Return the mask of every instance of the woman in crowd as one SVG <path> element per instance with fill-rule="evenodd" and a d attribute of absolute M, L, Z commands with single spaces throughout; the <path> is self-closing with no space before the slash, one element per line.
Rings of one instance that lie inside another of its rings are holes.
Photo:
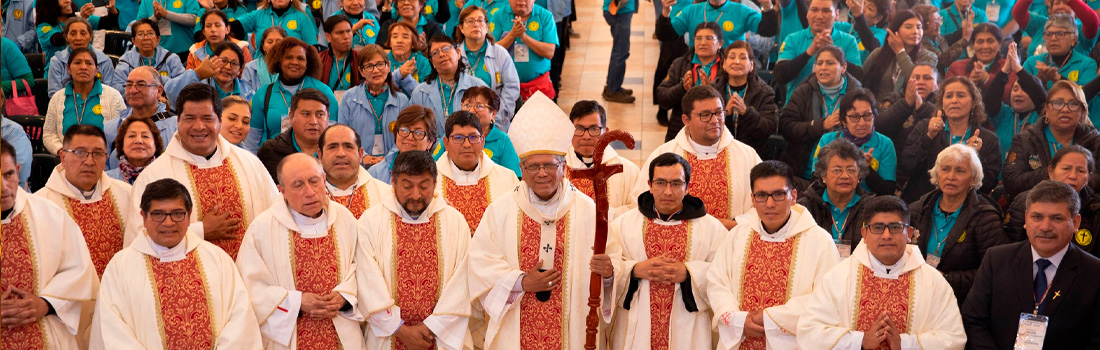
<path fill-rule="evenodd" d="M 521 176 L 520 161 L 509 136 L 494 124 L 493 120 L 497 114 L 496 111 L 502 103 L 495 91 L 490 88 L 482 86 L 471 87 L 463 96 L 462 110 L 470 112 L 479 117 L 481 124 L 485 151 L 496 164 L 503 166 L 515 172 L 517 177 Z M 432 155 L 436 158 L 440 157 L 446 149 L 440 144 Z"/>
<path fill-rule="evenodd" d="M 103 52 L 91 47 L 93 26 L 81 17 L 73 17 L 67 21 L 63 30 L 64 37 L 69 46 L 55 53 L 47 67 L 48 92 L 51 96 L 56 92 L 63 89 L 71 77 L 67 68 L 67 64 L 72 51 L 79 48 L 87 48 L 93 52 L 98 69 L 98 79 L 110 86 L 116 86 L 112 83 L 114 78 L 114 68 L 113 61 Z"/>
<path fill-rule="evenodd" d="M 723 35 L 724 31 L 714 22 L 703 22 L 696 27 L 693 33 L 695 45 L 685 55 L 674 60 L 665 79 L 658 88 L 655 98 L 660 106 L 671 111 L 664 141 L 672 140 L 684 126 L 682 118 L 681 100 L 688 90 L 694 86 L 703 85 L 725 86 L 724 74 L 719 74 L 722 69 L 720 54 L 724 40 Z"/>
<path fill-rule="evenodd" d="M 1040 117 L 1038 107 L 1043 105 L 1046 101 L 1046 90 L 1038 78 L 1022 70 L 1016 49 L 1016 43 L 1010 43 L 1007 56 L 1004 63 L 990 81 L 989 85 L 995 87 L 1006 86 L 1006 89 L 987 89 L 988 95 L 986 105 L 989 110 L 987 114 L 993 116 L 990 122 L 997 134 L 1000 142 L 1002 155 L 1007 157 L 1013 138 L 1031 125 L 1037 123 Z M 1008 103 L 1002 102 L 1004 92 L 1009 94 Z M 1007 82 L 1011 80 L 1015 80 L 1011 84 Z M 1017 76 L 1014 79 L 1009 76 Z"/>
<path fill-rule="evenodd" d="M 237 20 L 250 12 L 249 8 L 244 3 L 242 0 L 211 0 L 209 4 L 211 6 L 206 8 L 206 12 L 219 11 L 228 17 L 227 18 L 225 23 L 228 31 L 229 22 Z M 200 5 L 205 5 L 200 0 Z"/>
<path fill-rule="evenodd" d="M 1077 29 L 1071 14 L 1055 14 L 1044 24 L 1045 28 L 1043 32 L 1045 43 L 1046 52 L 1031 56 L 1023 65 L 1023 70 L 1038 77 L 1049 88 L 1054 82 L 1065 79 L 1080 85 L 1084 85 L 1092 81 L 1097 75 L 1097 64 L 1095 60 L 1073 49 L 1079 41 Z"/>
<path fill-rule="evenodd" d="M 200 82 L 213 86 L 218 93 L 220 98 L 231 96 L 240 96 L 250 101 L 254 96 L 255 92 L 238 77 L 245 57 L 243 52 L 235 43 L 223 42 L 214 48 L 212 56 L 208 56 L 196 69 L 189 69 L 178 77 L 167 82 L 165 86 L 169 101 L 174 104 L 176 95 L 187 85 Z"/>
<path fill-rule="evenodd" d="M 245 63 L 252 61 L 252 57 L 249 48 L 248 42 L 235 39 L 229 35 L 229 29 L 230 17 L 223 11 L 215 9 L 213 10 L 208 10 L 201 16 L 199 25 L 202 34 L 205 39 L 191 46 L 186 64 L 186 69 L 195 69 L 208 57 L 212 55 L 217 55 L 212 51 L 219 45 L 225 42 L 229 42 L 239 47 L 243 53 L 244 59 L 240 62 Z M 223 0 L 236 2 L 238 0 Z"/>
<path fill-rule="evenodd" d="M 275 74 L 270 71 L 266 61 L 266 53 L 272 51 L 281 41 L 287 37 L 285 29 L 277 27 L 270 27 L 264 31 L 260 41 L 260 45 L 257 49 L 257 54 L 252 61 L 245 64 L 241 78 L 249 88 L 255 91 L 261 86 L 269 84 L 275 80 Z"/>
<path fill-rule="evenodd" d="M 341 9 L 329 15 L 330 17 L 341 14 L 347 16 L 352 24 L 353 39 L 352 40 L 353 48 L 358 49 L 376 42 L 380 30 L 379 21 L 373 14 L 368 11 L 364 0 L 340 0 Z"/>
<path fill-rule="evenodd" d="M 493 89 L 500 98 L 500 107 L 493 123 L 504 132 L 508 130 L 511 120 L 514 115 L 516 102 L 520 96 L 519 91 L 520 81 L 512 57 L 505 48 L 495 43 L 488 34 L 487 21 L 488 17 L 484 9 L 476 6 L 467 6 L 459 16 L 459 30 L 455 34 L 455 40 L 461 43 L 459 50 L 462 61 L 467 67 L 467 74 L 477 78 Z"/>
<path fill-rule="evenodd" d="M 862 219 L 861 204 L 866 200 L 876 195 L 866 191 L 861 186 L 868 173 L 873 173 L 863 152 L 848 140 L 840 139 L 821 148 L 814 167 L 815 181 L 803 192 L 799 192 L 798 203 L 807 208 L 820 227 L 831 233 L 833 239 L 842 257 L 847 257 L 861 240 Z"/>
<path fill-rule="evenodd" d="M 1088 184 L 1089 180 L 1095 172 L 1095 159 L 1093 153 L 1080 145 L 1068 145 L 1055 153 L 1052 164 L 1046 169 L 1049 179 L 1067 184 L 1079 193 L 1081 205 L 1080 210 L 1081 220 L 1079 232 L 1083 230 L 1089 234 L 1093 235 L 1100 230 L 1100 196 Z M 1026 218 L 1026 200 L 1030 190 L 1018 194 L 1007 209 L 1005 231 L 1010 242 L 1020 242 L 1028 239 L 1024 225 Z M 1073 241 L 1079 247 L 1096 256 L 1100 253 L 1097 248 L 1098 244 L 1092 239 L 1078 238 L 1076 234 Z"/>
<path fill-rule="evenodd" d="M 96 53 L 87 47 L 73 49 L 72 55 L 67 55 L 67 71 L 71 73 L 72 79 L 65 84 L 63 89 L 54 94 L 50 100 L 43 128 L 43 142 L 50 154 L 58 155 L 62 147 L 63 136 L 70 126 L 80 124 L 92 125 L 102 129 L 105 121 L 118 118 L 121 111 L 126 108 L 121 94 L 113 88 L 103 83 L 97 76 Z"/>
<path fill-rule="evenodd" d="M 54 55 L 58 52 L 71 47 L 64 30 L 72 19 L 82 19 L 88 24 L 90 34 L 92 28 L 97 29 L 116 29 L 118 11 L 114 6 L 114 1 L 108 1 L 109 16 L 105 18 L 93 15 L 95 8 L 90 2 L 78 7 L 72 0 L 53 0 L 35 1 L 34 19 L 39 46 L 44 54 L 44 60 L 47 71 Z M 8 10 L 8 6 L 6 2 L 3 9 Z M 31 13 L 25 13 L 24 16 L 31 17 Z M 68 59 L 61 61 L 63 65 Z M 9 29 L 5 25 L 5 30 Z"/>
<path fill-rule="evenodd" d="M 437 135 L 443 135 L 445 118 L 455 111 L 460 110 L 462 97 L 468 88 L 487 85 L 472 75 L 466 74 L 467 68 L 463 62 L 459 60 L 459 54 L 456 43 L 448 36 L 437 36 L 430 39 L 426 52 L 430 58 L 432 65 L 432 72 L 413 92 L 410 96 L 410 104 L 415 104 L 431 108 L 437 117 L 436 126 Z"/>
<path fill-rule="evenodd" d="M 989 94 L 994 87 L 1003 89 L 1003 96 L 1009 94 L 1012 85 L 1017 79 L 1016 71 L 1009 71 L 1007 84 L 1001 85 L 993 85 L 992 77 L 1005 66 L 1006 60 L 1000 53 L 1002 40 L 1001 29 L 992 23 L 982 23 L 975 26 L 969 41 L 970 51 L 974 52 L 973 57 L 959 60 L 951 64 L 945 76 L 948 78 L 956 76 L 964 76 L 969 78 L 984 91 Z"/>
<path fill-rule="evenodd" d="M 161 36 L 157 23 L 151 19 L 141 17 L 131 25 L 131 31 L 134 47 L 123 54 L 114 69 L 112 86 L 117 90 L 121 90 L 133 68 L 140 66 L 151 66 L 165 79 L 171 79 L 180 76 L 185 70 L 180 61 L 179 56 L 159 46 Z"/>
<path fill-rule="evenodd" d="M 368 169 L 369 174 L 373 177 L 390 185 L 393 162 L 399 152 L 418 151 L 431 151 L 438 138 L 435 127 L 436 117 L 431 109 L 416 105 L 411 105 L 400 112 L 397 119 L 394 123 L 391 131 L 395 138 L 395 145 L 378 164 Z"/>
<path fill-rule="evenodd" d="M 889 0 L 845 0 L 846 5 L 849 11 L 850 18 L 849 22 L 834 21 L 834 30 L 847 33 L 857 38 L 861 55 L 865 63 L 871 53 L 885 43 L 888 33 L 887 27 L 890 23 L 890 19 L 894 18 L 893 7 Z"/>
<path fill-rule="evenodd" d="M 813 168 L 820 163 L 820 150 L 839 139 L 844 139 L 857 146 L 872 170 L 864 176 L 861 185 L 864 189 L 879 195 L 893 195 L 895 191 L 896 178 L 895 173 L 898 161 L 893 142 L 887 137 L 875 131 L 874 127 L 876 118 L 878 114 L 874 97 L 869 90 L 859 89 L 848 94 L 841 100 L 839 113 L 843 117 L 838 131 L 826 133 L 820 139 L 815 150 L 815 154 L 807 165 L 816 174 L 821 174 Z"/>
<path fill-rule="evenodd" d="M 121 124 L 117 138 L 110 140 L 113 144 L 112 148 L 121 151 L 117 156 L 118 167 L 106 172 L 112 178 L 120 180 L 132 185 L 145 167 L 162 154 L 165 148 L 165 144 L 154 121 L 148 118 L 129 118 Z"/>
<path fill-rule="evenodd" d="M 799 85 L 792 94 L 779 119 L 779 131 L 788 142 L 788 147 L 780 159 L 791 166 L 795 174 L 807 180 L 811 178 L 812 170 L 807 164 L 813 153 L 813 149 L 823 135 L 841 126 L 840 103 L 844 96 L 861 89 L 861 84 L 857 79 L 846 72 L 847 61 L 842 50 L 836 46 L 830 45 L 821 49 L 813 67 L 814 75 Z"/>
<path fill-rule="evenodd" d="M 413 26 L 403 22 L 394 22 L 387 34 L 387 44 L 390 49 L 388 56 L 390 66 L 393 71 L 395 82 L 406 94 L 411 94 L 418 84 L 433 71 L 430 60 L 420 52 L 427 46 L 424 40 L 418 35 Z"/>
<path fill-rule="evenodd" d="M 287 36 L 300 39 L 309 45 L 316 45 L 318 38 L 318 26 L 314 21 L 311 14 L 303 10 L 304 7 L 300 0 L 269 0 L 263 2 L 260 7 L 230 23 L 233 32 L 240 35 L 234 35 L 244 38 L 246 34 L 257 38 L 270 27 L 278 27 L 285 28 Z"/>
<path fill-rule="evenodd" d="M 24 94 L 31 94 L 30 90 L 24 87 L 34 87 L 34 76 L 27 59 L 21 51 L 17 43 L 3 36 L 0 40 L 0 63 L 4 68 L 0 73 L 0 86 L 4 94 L 12 94 L 12 83 L 14 82 L 18 91 L 25 91 Z"/>
<path fill-rule="evenodd" d="M 321 63 L 318 53 L 314 47 L 299 39 L 292 37 L 284 39 L 265 59 L 272 74 L 277 74 L 277 79 L 271 83 L 260 87 L 252 97 L 252 117 L 250 121 L 251 129 L 245 143 L 245 149 L 256 152 L 263 142 L 276 136 L 289 128 L 290 105 L 294 94 L 301 89 L 312 88 L 321 91 L 329 100 L 329 119 L 335 121 L 338 116 L 338 101 L 329 87 L 324 83 L 312 77 L 318 74 Z"/>
<path fill-rule="evenodd" d="M 398 114 L 408 105 L 408 97 L 393 83 L 393 76 L 390 72 L 388 59 L 385 50 L 377 44 L 369 44 L 360 50 L 355 63 L 364 79 L 362 84 L 354 86 L 345 93 L 341 103 L 337 123 L 348 125 L 360 135 L 361 143 L 364 153 L 361 163 L 368 167 L 378 163 L 392 149 L 395 142 L 389 126 L 398 118 Z"/>
<path fill-rule="evenodd" d="M 717 89 L 722 93 L 726 111 L 725 125 L 738 140 L 754 148 L 758 154 L 765 155 L 766 141 L 776 131 L 778 123 L 778 108 L 775 102 L 775 91 L 762 79 L 757 75 L 755 55 L 747 41 L 737 40 L 726 47 L 721 75 L 726 76 L 725 83 Z"/>
<path fill-rule="evenodd" d="M 249 100 L 239 96 L 233 95 L 222 98 L 223 111 L 221 117 L 221 136 L 230 143 L 239 147 L 241 146 L 247 137 L 250 130 L 251 108 Z"/>
<path fill-rule="evenodd" d="M 887 40 L 887 45 L 875 49 L 866 60 L 865 73 L 863 80 L 865 87 L 873 92 L 876 99 L 880 100 L 895 92 L 900 91 L 905 80 L 897 78 L 908 76 L 916 64 L 935 64 L 938 58 L 934 52 L 922 49 L 921 44 L 924 30 L 921 18 L 915 12 L 905 10 L 897 13 L 891 23 Z"/>
<path fill-rule="evenodd" d="M 971 30 L 965 27 L 957 33 L 967 40 L 961 40 L 955 39 L 950 41 L 939 33 L 943 24 L 943 17 L 940 15 L 938 7 L 926 4 L 919 4 L 910 9 L 922 18 L 924 37 L 921 44 L 922 48 L 936 54 L 938 58 L 937 70 L 943 70 L 958 59 L 965 53 Z"/>
<path fill-rule="evenodd" d="M 880 113 L 875 119 L 875 125 L 876 131 L 890 138 L 893 142 L 898 155 L 904 154 L 904 150 L 910 134 L 915 125 L 919 121 L 931 118 L 935 112 L 935 102 L 939 89 L 940 74 L 933 64 L 917 64 L 912 70 L 903 86 L 902 90 L 891 95 L 881 102 Z M 899 173 L 898 178 L 907 178 L 907 174 Z"/>
<path fill-rule="evenodd" d="M 1045 46 L 1046 38 L 1045 34 L 1046 24 L 1053 16 L 1060 14 L 1070 15 L 1073 20 L 1078 39 L 1079 39 L 1074 48 L 1079 54 L 1088 55 L 1092 50 L 1097 38 L 1096 34 L 1100 26 L 1100 18 L 1093 9 L 1091 5 L 1082 0 L 1045 0 L 1040 5 L 1044 6 L 1045 13 L 1037 13 L 1029 10 L 1034 0 L 1020 0 L 1015 3 L 1011 10 L 1012 16 L 1017 23 L 1022 32 L 1020 43 L 1020 47 L 1026 47 L 1025 58 L 1041 53 L 1040 46 Z"/>
<path fill-rule="evenodd" d="M 928 264 L 940 271 L 951 286 L 960 305 L 964 302 L 972 284 L 976 272 L 989 248 L 1009 242 L 1003 231 L 999 209 L 976 191 L 983 184 L 983 163 L 976 151 L 971 146 L 956 144 L 943 149 L 936 157 L 935 165 L 930 170 L 932 181 L 936 188 L 909 206 L 911 225 L 921 233 L 916 243 Z"/>
<path fill-rule="evenodd" d="M 403 23 L 412 29 L 412 33 L 420 33 L 421 41 L 425 41 L 437 35 L 446 35 L 441 24 L 443 21 L 438 22 L 428 17 L 433 13 L 426 13 L 430 11 L 434 13 L 437 7 L 431 7 L 425 8 L 427 4 L 425 0 L 393 0 L 393 6 L 396 11 L 397 16 L 384 21 L 381 25 L 381 30 L 380 37 L 385 38 L 390 38 L 390 33 L 393 29 L 392 24 L 397 23 Z"/>
<path fill-rule="evenodd" d="M 171 52 L 185 56 L 189 48 L 195 43 L 194 34 L 199 17 L 203 14 L 204 9 L 200 6 L 198 1 L 189 1 L 141 0 L 137 13 L 137 18 L 150 18 L 161 23 L 167 22 L 168 26 L 162 28 L 169 29 L 162 32 L 160 46 Z"/>

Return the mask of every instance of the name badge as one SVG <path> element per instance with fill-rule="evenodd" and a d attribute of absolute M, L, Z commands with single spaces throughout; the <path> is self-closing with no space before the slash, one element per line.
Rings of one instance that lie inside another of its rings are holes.
<path fill-rule="evenodd" d="M 941 262 L 941 258 L 937 256 L 928 253 L 926 261 L 927 263 L 928 264 L 934 268 L 937 268 L 940 262 Z"/>
<path fill-rule="evenodd" d="M 846 243 L 836 243 L 836 247 L 839 253 L 841 259 L 845 259 L 849 257 L 850 256 L 852 251 L 851 246 L 850 244 Z"/>
<path fill-rule="evenodd" d="M 158 25 L 161 37 L 162 36 L 167 36 L 172 35 L 171 28 L 171 22 L 165 19 L 162 19 L 158 21 Z"/>
<path fill-rule="evenodd" d="M 374 139 L 373 145 L 371 151 L 371 155 L 375 156 L 379 156 L 384 155 L 383 142 L 383 137 L 379 134 L 375 134 Z"/>
<path fill-rule="evenodd" d="M 1027 313 L 1021 313 L 1019 321 L 1019 325 L 1015 343 L 1014 350 L 1042 350 L 1048 323 L 1048 317 L 1044 316 Z"/>
<path fill-rule="evenodd" d="M 514 44 L 514 61 L 523 63 L 530 62 L 530 50 L 528 46 L 522 43 L 518 42 Z"/>
<path fill-rule="evenodd" d="M 285 132 L 291 127 L 291 122 L 289 117 L 290 116 L 285 114 L 281 116 L 280 121 L 280 133 Z"/>
<path fill-rule="evenodd" d="M 1000 10 L 1000 4 L 991 1 L 991 2 L 987 4 L 986 9 L 987 16 L 992 22 L 996 22 L 1000 18 L 999 14 Z"/>

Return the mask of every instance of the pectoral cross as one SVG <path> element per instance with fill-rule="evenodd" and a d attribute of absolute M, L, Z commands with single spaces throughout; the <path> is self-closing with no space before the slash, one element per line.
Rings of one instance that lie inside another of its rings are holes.
<path fill-rule="evenodd" d="M 609 205 L 607 190 L 607 181 L 612 175 L 623 172 L 622 164 L 609 165 L 603 164 L 603 155 L 606 148 L 612 141 L 621 141 L 630 149 L 634 149 L 635 141 L 630 133 L 620 130 L 612 130 L 600 136 L 596 143 L 593 158 L 593 167 L 586 169 L 570 169 L 576 177 L 590 179 L 593 185 L 596 207 L 596 225 L 593 255 L 604 254 L 607 238 L 607 232 Z M 586 319 L 586 340 L 584 348 L 588 350 L 596 349 L 597 328 L 599 321 L 597 311 L 600 306 L 600 301 L 602 277 L 592 272 L 590 279 L 590 294 L 588 300 L 589 312 Z"/>
<path fill-rule="evenodd" d="M 554 248 L 548 244 L 541 249 L 548 253 L 554 249 Z"/>
<path fill-rule="evenodd" d="M 1054 297 L 1051 299 L 1053 300 L 1059 297 L 1060 297 L 1060 291 L 1056 291 Z"/>

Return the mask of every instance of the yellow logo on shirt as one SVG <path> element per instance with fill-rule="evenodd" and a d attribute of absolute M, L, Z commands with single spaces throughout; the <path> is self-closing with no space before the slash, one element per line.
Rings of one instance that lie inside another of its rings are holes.
<path fill-rule="evenodd" d="M 345 81 L 350 83 L 351 79 L 351 77 L 350 73 L 347 73 L 345 76 Z"/>
<path fill-rule="evenodd" d="M 533 21 L 529 23 L 528 28 L 531 31 L 537 31 L 539 28 L 539 23 L 534 21 Z"/>
<path fill-rule="evenodd" d="M 956 242 L 958 243 L 962 243 L 965 239 L 967 234 L 968 233 L 964 230 L 960 236 L 957 240 Z"/>
<path fill-rule="evenodd" d="M 424 7 L 425 14 L 431 14 L 433 13 L 433 9 L 431 5 L 428 5 Z"/>
<path fill-rule="evenodd" d="M 173 2 L 173 7 L 179 9 L 177 8 L 181 8 L 183 4 L 182 1 L 178 0 L 174 1 L 176 2 Z"/>
<path fill-rule="evenodd" d="M 166 71 L 160 71 L 160 75 L 162 75 L 164 77 L 168 77 L 168 72 Z"/>
<path fill-rule="evenodd" d="M 734 24 L 730 21 L 728 20 L 723 23 L 723 29 L 728 32 L 729 32 L 733 31 L 734 27 Z"/>
<path fill-rule="evenodd" d="M 785 50 L 786 42 L 784 41 L 781 45 L 779 51 L 781 53 Z"/>
<path fill-rule="evenodd" d="M 389 124 L 388 128 L 391 133 L 393 132 L 396 124 L 396 121 L 394 121 Z"/>
<path fill-rule="evenodd" d="M 320 9 L 322 5 L 321 1 L 319 0 L 314 0 L 312 3 L 312 7 L 315 9 Z"/>
<path fill-rule="evenodd" d="M 1088 229 L 1080 229 L 1075 235 L 1075 239 L 1078 244 L 1082 246 L 1087 246 L 1092 243 L 1093 239 L 1091 233 Z"/>
<path fill-rule="evenodd" d="M 489 23 L 489 27 L 490 31 L 491 32 L 495 30 L 495 23 Z"/>
<path fill-rule="evenodd" d="M 493 155 L 493 153 L 491 149 L 485 148 L 484 151 L 485 154 L 491 158 Z"/>
<path fill-rule="evenodd" d="M 374 37 L 376 34 L 373 30 L 368 28 L 365 33 L 369 37 Z"/>
<path fill-rule="evenodd" d="M 288 28 L 293 30 L 297 28 L 297 25 L 296 20 L 289 20 L 291 21 L 287 22 L 287 26 Z"/>
<path fill-rule="evenodd" d="M 858 50 L 861 51 L 866 51 L 864 44 L 863 44 L 861 40 L 857 45 L 858 45 Z"/>
<path fill-rule="evenodd" d="M 22 19 L 24 14 L 22 10 L 20 9 L 16 9 L 13 14 L 16 19 Z"/>
<path fill-rule="evenodd" d="M 44 26 L 41 29 L 43 33 L 47 33 L 52 30 L 52 27 L 48 25 Z"/>
<path fill-rule="evenodd" d="M 1079 77 L 1079 71 L 1075 70 L 1073 71 L 1071 71 L 1068 75 L 1068 79 L 1072 81 L 1077 82 Z"/>
<path fill-rule="evenodd" d="M 98 104 L 93 107 L 92 112 L 97 115 L 102 115 L 102 106 Z"/>
<path fill-rule="evenodd" d="M 490 13 L 490 15 L 495 15 L 499 9 L 500 8 L 494 8 Z"/>
<path fill-rule="evenodd" d="M 97 72 L 96 77 L 96 78 L 101 79 L 102 79 L 102 75 L 101 72 Z"/>

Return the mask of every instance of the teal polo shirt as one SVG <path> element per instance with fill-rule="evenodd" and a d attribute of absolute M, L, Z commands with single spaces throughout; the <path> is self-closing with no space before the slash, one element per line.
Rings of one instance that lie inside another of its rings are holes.
<path fill-rule="evenodd" d="M 1097 65 L 1095 61 L 1089 57 L 1071 50 L 1071 55 L 1066 62 L 1058 71 L 1063 78 L 1071 81 L 1080 85 L 1084 85 L 1092 81 L 1097 75 Z M 1037 75 L 1037 71 L 1036 67 L 1038 62 L 1043 62 L 1049 66 L 1058 66 L 1059 62 L 1053 62 L 1048 52 L 1028 58 L 1022 66 L 1023 70 L 1033 75 Z M 1054 83 L 1048 81 L 1046 87 L 1049 89 Z"/>
<path fill-rule="evenodd" d="M 100 98 L 102 91 L 102 84 L 100 80 L 96 79 L 93 86 L 88 95 L 83 96 L 73 91 L 73 84 L 71 81 L 65 85 L 65 101 L 63 113 L 62 133 L 66 132 L 72 125 L 89 125 L 96 126 L 102 129 L 104 125 L 103 108 L 100 102 Z"/>
<path fill-rule="evenodd" d="M 513 46 L 507 48 L 512 56 L 519 78 L 521 82 L 529 82 L 548 72 L 551 66 L 551 60 L 538 55 L 521 40 L 517 38 Z M 532 8 L 531 14 L 526 23 L 526 32 L 531 38 L 540 42 L 559 45 L 555 21 L 552 13 L 545 8 L 537 5 Z M 489 30 L 495 38 L 502 38 L 506 32 L 512 28 L 512 20 L 515 16 L 510 7 L 506 5 L 493 10 L 496 14 L 490 16 Z M 521 52 L 526 51 L 527 60 L 523 61 Z"/>
<path fill-rule="evenodd" d="M 462 44 L 465 50 L 465 53 L 469 66 L 466 73 L 475 77 L 484 82 L 488 86 L 492 86 L 493 80 L 491 75 L 488 70 L 486 59 L 487 48 L 491 45 L 487 40 L 478 51 L 469 50 L 465 43 Z"/>
<path fill-rule="evenodd" d="M 363 19 L 353 18 L 342 9 L 335 12 L 331 15 L 347 15 L 353 26 L 362 20 L 372 20 L 374 24 L 366 24 L 360 30 L 353 33 L 352 45 L 357 48 L 363 46 L 376 43 L 378 33 L 380 30 L 380 21 L 367 11 L 362 12 Z"/>
<path fill-rule="evenodd" d="M 693 56 L 692 60 L 693 68 L 693 73 L 700 73 L 695 70 L 696 66 L 702 74 L 706 76 L 708 80 L 712 82 L 715 81 L 719 72 L 714 71 L 716 64 L 719 62 L 720 58 L 715 59 L 709 63 L 703 65 L 697 54 Z M 698 78 L 695 79 L 695 86 L 702 84 L 702 79 Z M 719 64 L 717 69 L 721 69 Z M 715 79 L 711 79 L 712 75 Z"/>
<path fill-rule="evenodd" d="M 237 19 L 246 33 L 253 34 L 257 40 L 262 36 L 263 31 L 272 26 L 279 26 L 286 30 L 289 36 L 298 38 L 311 45 L 316 45 L 318 38 L 318 27 L 313 21 L 313 16 L 296 9 L 290 9 L 279 17 L 270 7 L 262 9 L 259 9 Z"/>
<path fill-rule="evenodd" d="M 356 69 L 355 63 L 351 58 L 351 53 L 349 52 L 344 59 L 336 60 L 333 62 L 334 66 L 330 70 L 329 78 L 327 76 L 327 85 L 331 87 L 335 86 L 334 91 L 339 90 L 346 90 L 350 88 L 352 71 Z"/>
<path fill-rule="evenodd" d="M 940 10 L 939 13 L 943 20 L 943 22 L 940 28 L 940 35 L 943 36 L 953 33 L 959 30 L 963 21 L 965 20 L 960 14 L 957 8 L 953 5 L 948 8 Z M 971 4 L 971 9 L 974 13 L 974 24 L 990 22 L 984 10 L 976 8 L 977 7 Z"/>
<path fill-rule="evenodd" d="M 866 50 L 867 45 L 862 41 L 851 23 L 845 22 L 834 22 L 834 30 L 838 30 L 850 34 L 856 38 L 859 51 L 861 54 L 861 59 L 866 60 L 872 50 Z M 870 29 L 872 33 L 877 40 L 880 47 L 886 45 L 887 30 L 876 26 L 871 26 Z"/>
<path fill-rule="evenodd" d="M 1051 131 L 1049 125 L 1044 128 L 1044 132 L 1046 139 L 1048 143 L 1048 150 L 1050 151 L 1050 155 L 1053 157 L 1056 152 L 1066 146 L 1056 140 Z M 1072 139 L 1070 143 L 1072 146 Z"/>
<path fill-rule="evenodd" d="M 670 15 L 672 26 L 678 35 L 688 34 L 688 46 L 694 46 L 694 31 L 700 23 L 709 22 L 716 22 L 723 31 L 724 46 L 739 40 L 745 40 L 745 33 L 749 31 L 756 31 L 762 19 L 762 14 L 742 4 L 728 0 L 724 4 L 716 8 L 712 6 L 706 1 L 690 5 Z"/>
<path fill-rule="evenodd" d="M 173 53 L 187 52 L 191 46 L 195 43 L 194 38 L 195 24 L 184 25 L 170 21 L 170 33 L 161 32 L 160 46 Z M 205 11 L 197 1 L 185 0 L 143 0 L 138 8 L 137 18 L 149 18 L 153 16 L 153 2 L 161 3 L 167 11 L 184 14 L 193 14 L 200 17 Z"/>
<path fill-rule="evenodd" d="M 850 217 L 851 209 L 861 200 L 861 196 L 857 193 L 854 193 L 853 196 L 844 208 L 838 208 L 828 196 L 828 191 L 823 191 L 822 198 L 830 210 L 832 217 L 833 223 L 830 229 L 834 242 L 835 243 L 840 243 L 843 233 L 844 228 L 849 220 L 859 220 L 859 218 Z"/>
<path fill-rule="evenodd" d="M 636 12 L 635 0 L 625 0 L 625 3 L 618 9 L 617 14 L 633 13 Z M 602 10 L 609 12 L 609 7 L 612 0 L 604 0 Z"/>
<path fill-rule="evenodd" d="M 292 92 L 287 90 L 277 79 L 270 84 L 262 86 L 253 94 L 252 105 L 252 117 L 250 121 L 250 127 L 264 132 L 260 136 L 260 145 L 270 139 L 275 137 L 282 132 L 282 122 L 289 118 L 291 100 L 294 94 L 303 89 L 310 88 L 316 89 L 324 93 L 329 100 L 329 119 L 333 122 L 337 121 L 339 107 L 337 101 L 330 88 L 322 82 L 311 77 L 305 77 L 301 84 Z M 263 109 L 267 95 L 268 86 L 273 87 L 269 102 L 267 100 L 268 110 Z"/>
<path fill-rule="evenodd" d="M 961 207 L 953 213 L 946 215 L 940 208 L 939 204 L 942 199 L 942 195 L 936 202 L 933 213 L 933 225 L 931 235 L 926 247 L 927 254 L 939 257 L 943 254 L 942 250 L 945 245 L 947 237 L 952 229 L 962 209 Z"/>
<path fill-rule="evenodd" d="M 1000 27 L 1004 27 L 1011 19 L 1012 21 L 1011 11 L 1016 2 L 1015 0 L 977 0 L 973 2 L 973 7 L 980 9 L 983 9 L 990 21 L 996 24 Z"/>
<path fill-rule="evenodd" d="M 874 171 L 886 181 L 896 181 L 897 156 L 895 146 L 892 140 L 879 132 L 874 132 L 869 141 L 859 147 L 861 152 L 872 151 L 873 162 L 869 165 L 872 171 Z M 841 131 L 835 131 L 823 135 L 817 145 L 807 167 L 811 174 L 815 169 L 820 149 L 840 138 L 843 138 Z M 861 183 L 861 187 L 869 191 L 865 183 Z"/>
<path fill-rule="evenodd" d="M 1024 34 L 1032 39 L 1026 52 L 1025 57 L 1030 57 L 1035 53 L 1039 45 L 1045 45 L 1045 25 L 1048 20 L 1047 16 L 1032 12 L 1027 26 L 1023 30 Z M 1075 20 L 1078 29 L 1077 32 L 1078 41 L 1074 48 L 1075 51 L 1083 55 L 1089 55 L 1096 42 L 1096 37 L 1090 39 L 1085 36 L 1080 20 Z"/>
<path fill-rule="evenodd" d="M 413 73 L 413 78 L 418 82 L 423 82 L 423 79 L 427 77 L 432 71 L 432 67 L 428 58 L 418 51 L 414 51 L 409 58 L 403 61 L 399 61 L 393 56 L 392 51 L 386 54 L 389 60 L 391 70 L 397 70 L 406 62 L 410 59 L 416 58 L 415 59 L 416 72 Z"/>
<path fill-rule="evenodd" d="M 6 81 L 10 81 L 14 79 L 18 79 L 28 74 L 32 73 L 28 62 L 25 58 L 23 53 L 15 42 L 3 36 L 0 40 L 0 54 L 3 64 L 0 68 L 0 80 Z M 16 87 L 21 90 L 24 87 L 20 84 Z M 33 84 L 33 81 L 29 81 L 28 84 Z"/>
<path fill-rule="evenodd" d="M 1024 120 L 1018 120 L 1016 111 L 1009 105 L 1002 103 L 1000 112 L 991 122 L 995 128 L 998 137 L 1002 152 L 1002 156 L 1005 156 L 1010 150 L 1012 139 L 1029 125 L 1036 123 L 1039 119 L 1038 113 L 1032 110 Z"/>
<path fill-rule="evenodd" d="M 813 35 L 809 28 L 788 35 L 780 47 L 779 52 L 779 61 L 793 59 L 806 52 L 813 41 Z M 862 66 L 862 58 L 859 53 L 857 39 L 851 35 L 833 29 L 832 34 L 834 45 L 838 46 L 844 53 L 849 63 L 858 66 Z M 816 61 L 817 55 L 813 55 L 810 59 L 808 63 L 800 72 L 796 78 L 787 84 L 787 93 L 786 100 L 789 100 L 791 95 L 800 83 L 812 74 L 813 66 Z"/>

